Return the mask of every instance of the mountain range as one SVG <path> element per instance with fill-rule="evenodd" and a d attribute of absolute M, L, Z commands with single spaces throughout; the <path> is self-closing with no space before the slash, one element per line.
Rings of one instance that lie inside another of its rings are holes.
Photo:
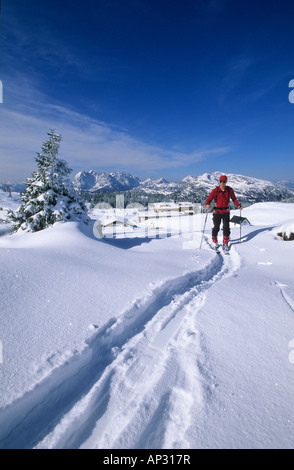
<path fill-rule="evenodd" d="M 151 196 L 159 196 L 171 199 L 191 200 L 193 202 L 198 202 L 203 201 L 214 187 L 218 185 L 219 177 L 223 173 L 219 171 L 211 173 L 205 173 L 199 176 L 193 176 L 189 175 L 178 182 L 169 182 L 163 178 L 156 180 L 149 179 L 142 181 L 137 177 L 125 172 L 116 172 L 108 173 L 91 170 L 89 171 L 83 171 L 76 174 L 73 181 L 76 188 L 86 193 L 95 194 L 103 192 L 126 191 L 134 193 L 140 198 L 147 198 Z M 290 198 L 294 196 L 294 189 L 281 183 L 274 183 L 266 180 L 235 174 L 227 174 L 228 180 L 228 185 L 233 188 L 239 200 L 244 204 L 245 202 L 251 204 L 256 202 L 269 201 L 273 201 Z"/>
<path fill-rule="evenodd" d="M 141 182 L 140 179 L 130 174 L 123 172 L 113 172 L 109 173 L 103 172 L 95 172 L 93 169 L 88 171 L 82 171 L 76 174 L 74 178 L 73 182 L 77 189 L 88 192 L 93 193 L 104 191 L 123 191 L 132 189 L 132 188 L 140 186 Z"/>
<path fill-rule="evenodd" d="M 151 200 L 182 200 L 194 202 L 200 202 L 205 200 L 212 189 L 218 185 L 219 177 L 223 172 L 218 171 L 211 173 L 205 173 L 199 176 L 187 176 L 180 181 L 176 182 L 170 182 L 163 178 L 153 180 L 149 178 L 141 181 L 139 178 L 128 173 L 120 171 L 107 173 L 90 170 L 88 171 L 82 171 L 76 174 L 73 180 L 75 187 L 90 197 L 98 195 L 109 194 L 117 192 L 127 192 L 131 199 L 139 202 Z M 271 201 L 275 201 L 294 197 L 294 182 L 289 180 L 284 180 L 274 183 L 270 181 L 237 174 L 227 174 L 228 180 L 228 185 L 232 187 L 241 203 L 251 204 L 256 202 Z M 20 184 L 0 183 L 0 189 L 7 190 L 8 186 L 11 191 L 20 192 L 25 191 L 25 183 Z"/>

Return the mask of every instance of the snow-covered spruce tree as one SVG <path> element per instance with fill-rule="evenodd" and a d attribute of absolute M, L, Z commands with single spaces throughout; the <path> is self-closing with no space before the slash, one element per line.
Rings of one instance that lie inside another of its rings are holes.
<path fill-rule="evenodd" d="M 26 190 L 21 197 L 23 203 L 15 212 L 9 211 L 9 218 L 12 223 L 15 231 L 20 229 L 35 232 L 44 229 L 58 221 L 81 220 L 85 223 L 88 223 L 87 210 L 84 202 L 68 177 L 72 170 L 68 168 L 66 161 L 57 157 L 62 137 L 53 130 L 48 133 L 49 139 L 42 146 L 42 152 L 37 154 L 35 158 L 38 168 L 26 182 Z"/>

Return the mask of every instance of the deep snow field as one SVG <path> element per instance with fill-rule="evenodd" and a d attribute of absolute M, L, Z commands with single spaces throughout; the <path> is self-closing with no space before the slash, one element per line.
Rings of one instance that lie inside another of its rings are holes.
<path fill-rule="evenodd" d="M 240 229 L 231 225 L 231 249 L 229 255 L 215 253 L 210 247 L 211 215 L 208 216 L 204 240 L 199 250 L 205 214 L 196 215 L 192 232 L 189 222 L 182 233 L 157 239 L 145 237 L 97 240 L 91 226 L 80 226 L 77 222 L 59 223 L 41 232 L 9 234 L 3 224 L 0 240 L 1 297 L 0 354 L 0 448 L 98 448 L 103 449 L 294 448 L 294 241 L 283 241 L 275 235 L 282 229 L 294 231 L 294 204 L 260 203 L 244 209 L 241 214 L 253 225 L 243 226 L 240 243 Z"/>

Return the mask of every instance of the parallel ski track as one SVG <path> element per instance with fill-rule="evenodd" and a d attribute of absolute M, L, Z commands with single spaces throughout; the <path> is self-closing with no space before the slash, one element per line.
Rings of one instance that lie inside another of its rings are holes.
<path fill-rule="evenodd" d="M 202 307 L 209 288 L 224 278 L 233 274 L 239 267 L 239 254 L 232 248 L 230 257 L 216 255 L 206 268 L 168 281 L 156 288 L 148 298 L 139 300 L 118 319 L 113 318 L 92 337 L 84 351 L 53 371 L 44 381 L 7 408 L 0 410 L 0 448 L 128 448 L 189 447 L 188 433 L 190 414 L 207 402 L 213 388 L 213 379 L 210 375 L 205 358 L 205 350 L 195 322 L 197 312 Z"/>

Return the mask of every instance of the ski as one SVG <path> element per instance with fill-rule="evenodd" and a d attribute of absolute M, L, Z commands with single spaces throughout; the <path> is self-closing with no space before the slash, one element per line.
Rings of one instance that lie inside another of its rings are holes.
<path fill-rule="evenodd" d="M 229 255 L 230 253 L 230 247 L 229 245 L 211 244 L 210 245 L 211 247 L 213 251 L 214 251 L 218 254 L 222 254 Z"/>
<path fill-rule="evenodd" d="M 230 254 L 229 249 L 230 251 L 230 248 L 228 244 L 224 245 L 223 246 L 223 251 L 225 255 L 229 255 Z"/>

